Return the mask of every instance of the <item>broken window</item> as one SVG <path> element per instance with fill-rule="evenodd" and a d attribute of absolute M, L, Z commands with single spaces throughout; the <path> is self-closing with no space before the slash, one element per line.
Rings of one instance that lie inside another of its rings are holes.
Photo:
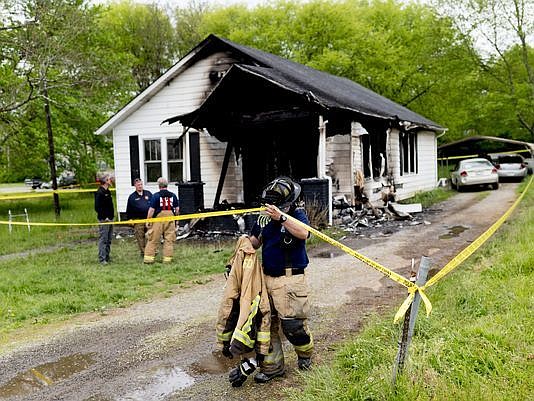
<path fill-rule="evenodd" d="M 144 140 L 144 154 L 145 176 L 145 182 L 156 182 L 158 178 L 162 175 L 161 145 L 161 141 L 158 139 L 152 139 L 148 140 Z"/>
<path fill-rule="evenodd" d="M 184 175 L 183 172 L 184 168 L 183 151 L 183 141 L 182 137 L 180 138 L 167 139 L 167 162 L 168 176 L 169 182 L 183 182 Z"/>
<path fill-rule="evenodd" d="M 402 130 L 399 134 L 400 158 L 400 173 L 401 175 L 405 174 L 416 173 L 418 172 L 417 139 L 417 133 L 413 132 L 402 132 Z"/>
<path fill-rule="evenodd" d="M 366 179 L 370 178 L 378 180 L 381 177 L 387 175 L 387 165 L 386 146 L 387 138 L 386 131 L 382 131 L 378 129 L 368 129 L 369 134 L 360 136 L 363 166 L 364 175 Z"/>

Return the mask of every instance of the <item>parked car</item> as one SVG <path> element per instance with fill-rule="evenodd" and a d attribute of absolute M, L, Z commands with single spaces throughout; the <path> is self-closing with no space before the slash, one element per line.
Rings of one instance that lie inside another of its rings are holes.
<path fill-rule="evenodd" d="M 73 185 L 77 183 L 74 173 L 70 172 L 63 172 L 57 177 L 57 181 L 58 187 L 61 187 Z M 52 181 L 48 181 L 50 182 L 46 182 L 42 183 L 41 188 L 48 189 L 52 188 Z"/>
<path fill-rule="evenodd" d="M 35 178 L 27 178 L 24 180 L 25 184 L 25 185 L 29 186 L 33 189 L 41 188 L 41 187 L 43 183 L 42 179 L 38 177 L 33 177 Z"/>
<path fill-rule="evenodd" d="M 522 180 L 527 174 L 527 166 L 524 159 L 521 155 L 517 154 L 498 154 L 492 156 L 492 161 L 494 165 L 497 169 L 498 175 L 500 179 L 515 179 Z"/>
<path fill-rule="evenodd" d="M 527 173 L 529 174 L 533 174 L 534 172 L 534 157 L 531 156 L 527 158 L 524 158 L 524 163 L 526 164 L 527 168 Z"/>
<path fill-rule="evenodd" d="M 466 187 L 473 186 L 488 185 L 493 189 L 498 189 L 499 185 L 499 178 L 496 167 L 491 162 L 484 158 L 473 158 L 460 161 L 456 167 L 451 173 L 451 186 L 459 191 Z"/>

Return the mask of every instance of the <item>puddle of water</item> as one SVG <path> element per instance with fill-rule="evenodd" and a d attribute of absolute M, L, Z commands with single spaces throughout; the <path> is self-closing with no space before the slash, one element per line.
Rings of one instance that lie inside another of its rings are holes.
<path fill-rule="evenodd" d="M 450 239 L 458 236 L 469 228 L 470 227 L 460 226 L 454 226 L 450 228 L 448 233 L 443 235 L 439 236 L 439 239 Z"/>
<path fill-rule="evenodd" d="M 26 395 L 34 392 L 41 388 L 52 385 L 57 382 L 66 379 L 74 374 L 84 370 L 94 363 L 94 353 L 86 354 L 75 354 L 61 358 L 57 361 L 39 365 L 19 374 L 4 385 L 0 387 L 0 399 L 15 396 Z"/>
<path fill-rule="evenodd" d="M 169 366 L 171 367 L 159 367 L 154 370 L 148 372 L 146 378 L 149 383 L 141 388 L 136 389 L 129 393 L 117 399 L 117 401 L 144 401 L 149 400 L 153 401 L 162 400 L 177 391 L 181 390 L 194 384 L 194 379 L 180 368 Z"/>

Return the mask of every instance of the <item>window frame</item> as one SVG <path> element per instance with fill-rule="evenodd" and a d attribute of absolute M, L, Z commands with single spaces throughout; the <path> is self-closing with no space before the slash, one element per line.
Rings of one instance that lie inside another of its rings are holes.
<path fill-rule="evenodd" d="M 160 177 L 163 171 L 163 159 L 162 138 L 160 137 L 148 137 L 142 138 L 143 160 L 143 166 L 144 180 L 147 184 L 152 183 L 156 183 L 158 177 L 153 181 L 149 180 L 148 168 L 147 168 L 150 164 L 154 165 L 159 164 L 160 168 Z M 147 160 L 146 143 L 151 141 L 159 142 L 159 160 Z"/>
<path fill-rule="evenodd" d="M 413 132 L 399 131 L 399 170 L 401 176 L 406 175 L 413 175 L 418 174 L 418 158 L 419 154 L 418 149 L 418 137 L 417 132 Z"/>

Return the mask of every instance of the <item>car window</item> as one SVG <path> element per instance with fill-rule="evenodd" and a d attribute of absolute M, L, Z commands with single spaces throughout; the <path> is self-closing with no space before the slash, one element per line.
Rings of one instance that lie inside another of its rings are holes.
<path fill-rule="evenodd" d="M 522 157 L 517 155 L 508 155 L 504 156 L 500 156 L 498 159 L 498 163 L 502 164 L 511 163 L 522 163 L 523 161 Z"/>
<path fill-rule="evenodd" d="M 485 167 L 492 167 L 491 163 L 489 161 L 483 160 L 477 160 L 475 161 L 467 161 L 462 163 L 462 167 L 466 169 L 478 168 Z"/>

